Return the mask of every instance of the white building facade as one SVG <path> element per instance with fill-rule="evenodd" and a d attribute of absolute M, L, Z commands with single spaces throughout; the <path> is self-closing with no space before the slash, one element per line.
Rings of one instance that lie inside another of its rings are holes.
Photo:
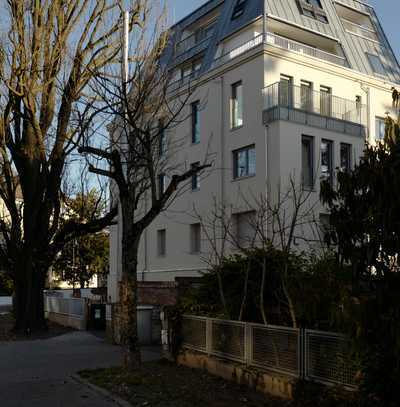
<path fill-rule="evenodd" d="M 357 0 L 211 0 L 171 28 L 172 40 L 166 56 L 174 79 L 171 85 L 171 96 L 187 91 L 189 82 L 197 85 L 187 109 L 188 119 L 166 136 L 183 140 L 178 156 L 187 168 L 211 157 L 212 169 L 204 177 L 192 179 L 186 189 L 146 231 L 141 242 L 138 280 L 143 281 L 173 281 L 177 277 L 197 277 L 207 269 L 206 257 L 210 247 L 194 211 L 207 216 L 213 209 L 214 201 L 230 207 L 240 234 L 242 220 L 254 210 L 252 206 L 260 196 L 270 200 L 277 199 L 277 191 L 286 189 L 292 179 L 299 187 L 310 191 L 310 201 L 319 202 L 320 178 L 330 179 L 334 184 L 336 168 L 350 168 L 358 161 L 366 142 L 374 143 L 383 137 L 385 115 L 392 112 L 391 99 L 392 88 L 400 84 L 400 68 L 373 8 L 365 3 Z M 111 226 L 111 256 L 108 288 L 111 301 L 118 301 L 118 283 L 121 273 L 121 225 Z M 323 205 L 316 205 L 316 219 L 325 216 Z"/>

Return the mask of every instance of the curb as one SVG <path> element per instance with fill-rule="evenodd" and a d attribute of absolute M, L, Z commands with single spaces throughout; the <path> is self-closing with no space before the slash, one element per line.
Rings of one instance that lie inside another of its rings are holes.
<path fill-rule="evenodd" d="M 112 401 L 121 407 L 132 407 L 132 405 L 128 402 L 104 389 L 97 386 L 91 383 L 87 380 L 81 377 L 77 374 L 74 374 L 70 376 L 74 381 L 87 387 L 104 397 L 111 401 Z"/>

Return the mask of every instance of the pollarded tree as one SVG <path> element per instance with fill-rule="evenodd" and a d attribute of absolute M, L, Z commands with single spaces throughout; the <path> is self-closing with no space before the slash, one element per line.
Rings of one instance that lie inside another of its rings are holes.
<path fill-rule="evenodd" d="M 16 300 L 14 306 L 17 330 L 29 331 L 45 327 L 42 292 L 48 269 L 57 254 L 67 242 L 85 234 L 103 229 L 115 217 L 116 209 L 84 223 L 73 220 L 61 224 L 61 207 L 62 181 L 67 161 L 79 140 L 82 128 L 90 125 L 94 119 L 90 89 L 90 84 L 102 69 L 113 63 L 120 52 L 121 5 L 119 0 L 10 0 L 2 3 L 2 14 L 6 14 L 2 21 L 0 81 L 0 151 L 1 155 L 0 174 L 0 196 L 7 209 L 7 215 L 0 220 L 0 230 L 3 242 L 0 252 L 0 262 L 6 266 L 14 281 Z M 141 2 L 137 1 L 131 17 L 130 27 L 141 22 L 143 16 Z M 16 192 L 19 188 L 22 195 L 18 201 Z"/>
<path fill-rule="evenodd" d="M 109 164 L 110 170 L 105 170 L 92 165 L 91 169 L 93 173 L 109 177 L 112 181 L 113 195 L 119 203 L 122 226 L 122 281 L 120 285 L 120 302 L 122 315 L 121 340 L 125 347 L 125 367 L 134 369 L 140 362 L 136 318 L 138 250 L 141 237 L 144 231 L 174 200 L 188 185 L 187 181 L 210 167 L 206 152 L 203 165 L 190 166 L 179 153 L 185 140 L 176 138 L 173 131 L 186 120 L 191 112 L 190 102 L 193 96 L 194 89 L 190 82 L 176 93 L 171 85 L 171 75 L 168 64 L 170 51 L 170 32 L 166 29 L 163 11 L 158 13 L 155 6 L 159 3 L 154 0 L 146 0 L 141 3 L 146 10 L 145 14 L 148 18 L 136 30 L 129 57 L 127 46 L 125 57 L 128 64 L 122 64 L 121 71 L 105 71 L 103 76 L 98 78 L 94 89 L 98 96 L 98 113 L 107 120 L 111 136 L 111 146 L 107 149 L 101 149 L 91 146 L 92 129 L 87 129 L 88 142 L 79 150 L 89 156 L 102 159 Z"/>

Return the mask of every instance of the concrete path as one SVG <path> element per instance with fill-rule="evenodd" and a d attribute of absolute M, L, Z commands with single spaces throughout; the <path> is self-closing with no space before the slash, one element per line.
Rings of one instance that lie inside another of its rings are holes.
<path fill-rule="evenodd" d="M 115 407 L 116 403 L 96 393 L 72 379 L 71 375 L 82 369 L 115 366 L 120 364 L 122 360 L 121 348 L 107 343 L 101 337 L 95 336 L 87 332 L 75 332 L 46 340 L 9 342 L 0 342 L 0 407 L 7 407 Z M 151 350 L 143 351 L 143 360 L 157 359 L 160 355 Z"/>

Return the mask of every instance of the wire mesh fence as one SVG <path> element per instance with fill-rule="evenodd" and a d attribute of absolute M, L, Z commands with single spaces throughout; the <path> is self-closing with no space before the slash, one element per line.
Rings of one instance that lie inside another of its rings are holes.
<path fill-rule="evenodd" d="M 352 387 L 356 386 L 355 378 L 357 371 L 354 361 L 351 358 L 349 351 L 349 339 L 342 335 L 333 333 L 309 330 L 305 330 L 304 335 L 305 371 L 305 378 L 310 380 L 317 381 L 324 383 L 341 384 L 348 387 Z"/>
<path fill-rule="evenodd" d="M 182 324 L 183 346 L 194 350 L 263 369 L 272 371 L 293 377 L 316 381 L 329 385 L 334 384 L 344 386 L 352 390 L 356 385 L 355 377 L 357 370 L 349 354 L 349 341 L 344 335 L 320 331 L 293 328 L 240 322 L 185 315 Z"/>

